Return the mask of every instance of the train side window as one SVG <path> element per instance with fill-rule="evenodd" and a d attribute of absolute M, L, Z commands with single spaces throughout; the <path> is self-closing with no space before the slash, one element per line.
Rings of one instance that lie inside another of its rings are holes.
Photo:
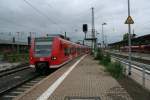
<path fill-rule="evenodd" d="M 67 48 L 64 48 L 64 53 L 66 57 L 67 55 Z"/>
<path fill-rule="evenodd" d="M 75 52 L 75 48 L 72 48 L 73 50 L 72 54 L 76 53 Z"/>
<path fill-rule="evenodd" d="M 65 56 L 68 56 L 70 53 L 70 49 L 68 48 L 64 48 L 64 52 Z"/>
<path fill-rule="evenodd" d="M 60 49 L 64 48 L 63 47 L 63 45 L 60 41 Z"/>
<path fill-rule="evenodd" d="M 78 48 L 78 53 L 80 53 L 80 48 Z"/>
<path fill-rule="evenodd" d="M 72 48 L 67 48 L 69 49 L 68 54 L 69 52 L 69 56 L 72 52 Z"/>
<path fill-rule="evenodd" d="M 72 48 L 69 48 L 69 54 L 73 53 L 72 52 Z"/>
<path fill-rule="evenodd" d="M 74 48 L 72 46 L 71 50 L 71 54 L 75 53 L 74 52 Z"/>

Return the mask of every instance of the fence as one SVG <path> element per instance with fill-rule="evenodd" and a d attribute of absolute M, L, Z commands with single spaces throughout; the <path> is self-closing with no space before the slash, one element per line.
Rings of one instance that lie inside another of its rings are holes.
<path fill-rule="evenodd" d="M 132 73 L 130 77 L 134 80 L 140 84 L 145 88 L 149 89 L 150 91 L 150 65 L 145 64 L 133 61 L 131 63 L 132 70 L 131 71 Z M 129 61 L 125 59 L 113 56 L 112 57 L 112 58 L 118 61 L 125 66 L 124 68 L 125 70 L 124 72 L 127 76 L 128 72 Z"/>

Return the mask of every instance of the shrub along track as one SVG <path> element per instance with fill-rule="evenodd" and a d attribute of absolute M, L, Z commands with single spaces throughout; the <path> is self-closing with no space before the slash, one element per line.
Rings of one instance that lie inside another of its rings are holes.
<path fill-rule="evenodd" d="M 117 80 L 123 88 L 127 89 L 126 90 L 130 95 L 133 99 L 134 100 L 149 100 L 150 98 L 150 91 L 146 89 L 136 82 L 127 76 L 124 76 L 123 74 L 123 76 L 117 79 Z M 101 59 L 100 58 L 100 62 L 103 64 L 108 63 L 111 63 L 105 59 L 104 58 L 106 58 L 106 54 L 105 57 L 104 54 L 101 54 L 102 57 L 103 55 L 103 58 L 104 59 Z M 145 61 L 140 59 L 134 59 L 135 61 L 139 61 L 143 63 L 150 63 L 149 61 Z M 122 58 L 127 58 L 121 55 L 117 55 L 111 54 L 114 56 L 116 56 Z M 105 60 L 104 63 L 102 60 Z M 106 66 L 105 64 L 104 66 Z"/>

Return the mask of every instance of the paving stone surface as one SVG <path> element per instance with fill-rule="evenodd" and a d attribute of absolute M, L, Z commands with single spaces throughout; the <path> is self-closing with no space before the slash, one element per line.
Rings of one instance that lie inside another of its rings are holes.
<path fill-rule="evenodd" d="M 99 62 L 92 59 L 94 58 L 89 55 L 82 60 L 81 61 L 71 72 L 64 80 L 56 89 L 53 93 L 48 99 L 49 100 L 94 100 L 93 97 L 99 98 L 98 97 L 102 98 L 99 100 L 132 100 L 132 99 L 126 91 L 125 89 L 120 86 L 118 82 L 105 71 L 104 67 L 98 64 L 98 63 Z M 50 75 L 45 79 L 41 82 L 28 91 L 27 90 L 24 94 L 14 99 L 17 100 L 35 100 L 44 92 L 65 72 L 75 63 L 78 59 L 75 60 L 71 62 L 71 63 L 64 66 L 55 72 Z M 81 99 L 76 99 L 73 97 L 77 97 L 77 98 L 81 97 Z M 68 99 L 71 98 L 73 99 Z M 100 99 L 95 99 L 98 100 Z"/>
<path fill-rule="evenodd" d="M 122 88 L 116 80 L 109 75 L 109 73 L 105 72 L 105 71 L 104 67 L 100 66 L 98 63 L 98 61 L 92 60 L 94 59 L 90 56 L 88 56 L 83 60 L 82 60 L 68 76 L 55 91 L 49 98 L 49 100 L 64 100 L 66 96 L 67 97 L 100 97 L 101 99 L 102 100 L 132 100 L 131 98 L 124 88 Z M 75 99 L 73 100 L 77 100 L 79 99 Z M 80 98 L 79 100 L 81 100 Z M 88 100 L 87 98 L 86 100 Z"/>

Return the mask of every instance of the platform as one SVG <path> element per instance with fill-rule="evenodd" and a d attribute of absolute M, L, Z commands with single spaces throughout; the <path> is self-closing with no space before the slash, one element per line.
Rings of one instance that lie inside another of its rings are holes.
<path fill-rule="evenodd" d="M 72 62 L 72 63 L 61 68 L 57 71 L 55 72 L 51 75 L 46 78 L 41 82 L 36 85 L 31 89 L 24 94 L 16 98 L 16 100 L 36 100 L 34 99 L 41 100 L 88 100 L 132 100 L 131 98 L 124 88 L 121 87 L 118 82 L 105 71 L 103 66 L 102 68 L 98 63 L 99 62 L 92 59 L 94 58 L 89 55 L 82 57 Z M 95 96 L 98 99 L 94 99 Z M 77 97 L 78 99 L 75 99 Z M 79 99 L 80 97 L 82 98 L 80 99 Z M 87 98 L 89 97 L 90 99 Z"/>

